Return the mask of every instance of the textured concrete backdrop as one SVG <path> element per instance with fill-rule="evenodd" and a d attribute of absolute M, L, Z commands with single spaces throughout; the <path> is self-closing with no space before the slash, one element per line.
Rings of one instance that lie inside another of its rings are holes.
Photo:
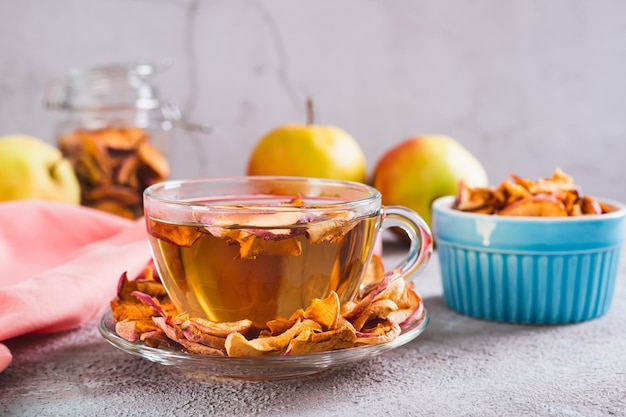
<path fill-rule="evenodd" d="M 53 142 L 55 126 L 63 116 L 43 108 L 42 99 L 46 80 L 63 75 L 71 68 L 141 60 L 172 59 L 173 67 L 157 78 L 164 98 L 177 100 L 190 119 L 214 124 L 216 130 L 209 138 L 177 131 L 170 154 L 176 178 L 243 174 L 249 150 L 264 133 L 282 123 L 305 120 L 304 99 L 310 95 L 317 104 L 318 122 L 341 126 L 358 139 L 366 153 L 370 170 L 385 150 L 409 136 L 426 132 L 446 133 L 458 139 L 482 160 L 494 184 L 512 172 L 533 178 L 549 175 L 556 164 L 572 174 L 587 193 L 626 201 L 626 165 L 622 162 L 626 147 L 626 2 L 619 0 L 487 0 L 393 1 L 213 0 L 94 0 L 18 1 L 0 0 L 0 134 L 13 132 L 32 133 Z"/>

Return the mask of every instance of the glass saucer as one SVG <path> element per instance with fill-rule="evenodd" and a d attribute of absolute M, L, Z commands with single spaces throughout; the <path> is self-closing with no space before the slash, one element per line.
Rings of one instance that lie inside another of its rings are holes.
<path fill-rule="evenodd" d="M 100 321 L 99 330 L 103 337 L 114 346 L 130 354 L 138 356 L 160 364 L 173 366 L 185 371 L 196 373 L 200 372 L 207 376 L 218 378 L 256 380 L 282 379 L 315 374 L 325 370 L 349 364 L 371 358 L 389 350 L 399 347 L 413 340 L 423 332 L 429 321 L 428 311 L 424 310 L 423 318 L 402 329 L 402 333 L 394 340 L 383 344 L 362 346 L 325 352 L 287 356 L 234 357 L 191 354 L 175 348 L 162 347 L 154 348 L 147 345 L 142 342 L 130 342 L 117 335 L 115 331 L 115 322 L 110 309 L 105 312 Z"/>

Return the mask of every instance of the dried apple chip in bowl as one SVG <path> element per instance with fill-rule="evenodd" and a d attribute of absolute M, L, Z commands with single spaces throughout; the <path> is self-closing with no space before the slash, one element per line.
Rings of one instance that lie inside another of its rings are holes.
<path fill-rule="evenodd" d="M 536 181 L 532 181 L 517 175 L 511 175 L 512 181 L 504 180 L 496 187 L 470 187 L 461 183 L 453 207 L 458 210 L 466 212 L 512 216 L 553 217 L 573 216 L 608 213 L 612 209 L 606 204 L 602 203 L 591 197 L 584 195 L 581 190 L 574 182 L 573 178 L 557 167 L 550 178 L 541 178 Z"/>
<path fill-rule="evenodd" d="M 461 185 L 458 195 L 443 197 L 433 203 L 433 235 L 436 241 L 445 301 L 451 309 L 470 316 L 492 320 L 520 323 L 552 324 L 578 322 L 602 316 L 610 309 L 623 244 L 626 240 L 626 205 L 616 201 L 591 197 L 583 193 L 570 176 L 557 168 L 551 177 L 532 181 L 516 175 L 492 188 L 472 188 Z"/>

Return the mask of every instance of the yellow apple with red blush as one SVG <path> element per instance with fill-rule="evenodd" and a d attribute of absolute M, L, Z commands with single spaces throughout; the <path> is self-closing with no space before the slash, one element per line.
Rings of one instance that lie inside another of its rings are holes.
<path fill-rule="evenodd" d="M 448 136 L 429 134 L 409 138 L 388 150 L 379 160 L 374 169 L 372 185 L 381 192 L 384 205 L 401 205 L 415 210 L 431 227 L 431 205 L 434 200 L 443 196 L 456 195 L 461 182 L 474 187 L 489 185 L 486 170 L 478 159 L 458 141 Z"/>

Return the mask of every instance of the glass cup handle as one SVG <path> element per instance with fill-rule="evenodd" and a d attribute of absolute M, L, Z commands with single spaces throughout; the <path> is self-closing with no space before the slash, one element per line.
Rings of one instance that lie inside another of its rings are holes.
<path fill-rule="evenodd" d="M 395 267 L 392 270 L 400 273 L 405 279 L 410 280 L 427 265 L 431 257 L 433 250 L 433 240 L 431 232 L 425 221 L 414 211 L 405 207 L 399 206 L 383 206 L 382 213 L 381 232 L 386 229 L 394 227 L 400 228 L 407 234 L 410 241 L 410 246 L 408 252 L 407 257 Z"/>

